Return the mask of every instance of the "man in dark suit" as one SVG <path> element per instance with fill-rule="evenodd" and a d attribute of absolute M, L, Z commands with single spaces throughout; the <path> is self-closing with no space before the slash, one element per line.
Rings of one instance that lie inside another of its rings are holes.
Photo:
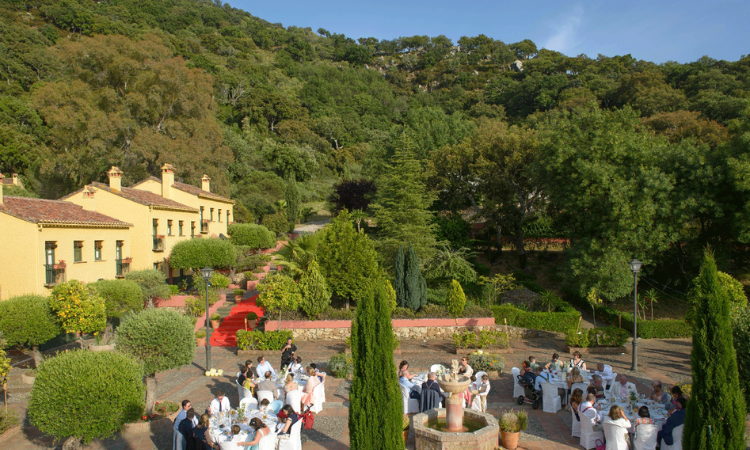
<path fill-rule="evenodd" d="M 427 380 L 421 385 L 422 393 L 420 401 L 420 410 L 423 412 L 427 410 L 439 407 L 442 401 L 442 394 L 438 383 L 436 380 L 437 374 L 431 371 L 428 375 Z M 433 391 L 437 394 L 429 395 L 427 394 L 428 391 Z"/>
<path fill-rule="evenodd" d="M 436 380 L 436 376 L 437 376 L 435 372 L 430 372 L 428 375 L 428 379 L 423 383 L 422 384 L 422 391 L 424 391 L 428 389 L 434 390 L 439 393 L 441 393 L 439 385 L 437 381 Z"/>
<path fill-rule="evenodd" d="M 195 412 L 193 408 L 190 408 L 186 413 L 186 417 L 179 423 L 178 430 L 184 437 L 186 442 L 189 442 L 193 441 L 194 424 L 193 420 L 195 416 Z"/>
<path fill-rule="evenodd" d="M 670 416 L 667 420 L 661 431 L 658 432 L 657 437 L 657 446 L 660 447 L 663 439 L 665 444 L 670 445 L 674 444 L 672 431 L 677 427 L 684 424 L 686 413 L 686 409 L 687 401 L 683 398 L 677 398 L 678 405 L 674 412 Z"/>

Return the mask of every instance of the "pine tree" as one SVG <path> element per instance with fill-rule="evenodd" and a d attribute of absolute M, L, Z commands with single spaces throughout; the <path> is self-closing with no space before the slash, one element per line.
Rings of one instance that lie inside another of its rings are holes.
<path fill-rule="evenodd" d="M 397 305 L 401 307 L 406 307 L 406 297 L 404 287 L 405 258 L 403 246 L 400 244 L 396 255 L 395 266 L 394 288 L 396 293 Z"/>
<path fill-rule="evenodd" d="M 298 284 L 302 297 L 300 304 L 301 309 L 312 319 L 314 319 L 331 305 L 331 294 L 326 281 L 322 274 L 320 273 L 317 261 L 313 259 L 308 266 L 307 270 L 303 273 Z"/>
<path fill-rule="evenodd" d="M 352 326 L 352 354 L 354 363 L 353 378 L 350 394 L 349 421 L 350 444 L 351 450 L 395 450 L 404 448 L 402 429 L 402 399 L 393 358 L 393 334 L 389 311 L 387 294 L 382 283 L 378 283 L 359 302 L 356 313 L 356 318 Z"/>
<path fill-rule="evenodd" d="M 285 193 L 287 218 L 289 225 L 289 233 L 293 232 L 298 221 L 300 208 L 300 196 L 295 177 L 293 173 L 287 184 Z"/>
<path fill-rule="evenodd" d="M 417 254 L 413 246 L 410 243 L 406 255 L 404 283 L 405 299 L 405 306 L 415 311 L 426 305 L 426 282 L 421 272 Z"/>
<path fill-rule="evenodd" d="M 707 249 L 696 285 L 692 291 L 691 301 L 696 309 L 693 334 L 693 347 L 691 357 L 693 379 L 692 394 L 687 407 L 683 438 L 683 448 L 687 450 L 745 450 L 745 423 L 746 405 L 740 389 L 736 352 L 733 346 L 733 341 L 729 310 L 729 297 L 720 282 L 713 254 Z"/>
<path fill-rule="evenodd" d="M 463 313 L 466 301 L 465 294 L 460 283 L 456 280 L 452 280 L 451 286 L 446 301 L 446 310 L 455 318 L 460 317 Z"/>

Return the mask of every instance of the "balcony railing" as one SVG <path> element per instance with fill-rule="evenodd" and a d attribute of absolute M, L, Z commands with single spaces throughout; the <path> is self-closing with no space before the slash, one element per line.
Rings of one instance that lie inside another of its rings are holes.
<path fill-rule="evenodd" d="M 156 252 L 163 252 L 165 249 L 165 240 L 164 236 L 154 236 L 153 239 L 153 251 Z"/>
<path fill-rule="evenodd" d="M 132 258 L 125 258 L 120 260 L 116 260 L 116 278 L 123 278 L 130 270 L 130 265 L 132 262 Z"/>
<path fill-rule="evenodd" d="M 201 228 L 200 232 L 203 234 L 207 234 L 209 230 L 209 222 L 206 220 L 204 220 L 201 224 Z"/>
<path fill-rule="evenodd" d="M 51 264 L 45 265 L 45 286 L 50 287 L 54 286 L 58 284 L 66 281 L 66 267 L 64 263 L 62 264 Z"/>

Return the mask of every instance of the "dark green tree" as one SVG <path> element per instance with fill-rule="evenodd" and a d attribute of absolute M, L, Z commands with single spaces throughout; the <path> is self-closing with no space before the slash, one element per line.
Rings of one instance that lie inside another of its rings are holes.
<path fill-rule="evenodd" d="M 395 269 L 394 288 L 396 293 L 397 303 L 398 306 L 405 307 L 405 299 L 406 299 L 404 287 L 404 282 L 405 256 L 403 246 L 400 245 L 397 252 L 395 262 Z"/>
<path fill-rule="evenodd" d="M 293 174 L 288 181 L 285 196 L 287 207 L 286 213 L 289 226 L 289 233 L 293 232 L 299 217 L 300 205 L 300 196 L 295 177 Z"/>
<path fill-rule="evenodd" d="M 687 407 L 683 439 L 683 448 L 687 450 L 741 450 L 745 448 L 745 423 L 746 405 L 740 389 L 736 351 L 733 346 L 733 340 L 730 316 L 729 298 L 720 281 L 714 257 L 710 250 L 707 250 L 691 299 L 696 310 L 694 325 L 691 361 L 693 379 L 692 394 Z"/>
<path fill-rule="evenodd" d="M 426 282 L 424 277 L 421 272 L 418 258 L 414 247 L 410 244 L 407 251 L 406 256 L 404 275 L 404 306 L 415 311 L 426 305 Z"/>
<path fill-rule="evenodd" d="M 353 378 L 350 394 L 349 422 L 350 444 L 352 450 L 389 450 L 402 449 L 404 445 L 402 432 L 402 400 L 393 359 L 393 334 L 387 295 L 383 283 L 377 283 L 360 301 L 352 328 L 352 354 L 354 363 Z M 378 420 L 373 420 L 373 411 L 378 411 Z"/>

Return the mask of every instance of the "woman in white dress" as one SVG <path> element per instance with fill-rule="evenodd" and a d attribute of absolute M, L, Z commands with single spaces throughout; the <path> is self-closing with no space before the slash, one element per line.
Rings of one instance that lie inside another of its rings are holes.
<path fill-rule="evenodd" d="M 605 416 L 602 423 L 606 442 L 606 450 L 628 450 L 628 430 L 631 426 L 630 422 L 626 417 L 621 407 L 613 405 L 610 410 L 608 416 Z"/>

